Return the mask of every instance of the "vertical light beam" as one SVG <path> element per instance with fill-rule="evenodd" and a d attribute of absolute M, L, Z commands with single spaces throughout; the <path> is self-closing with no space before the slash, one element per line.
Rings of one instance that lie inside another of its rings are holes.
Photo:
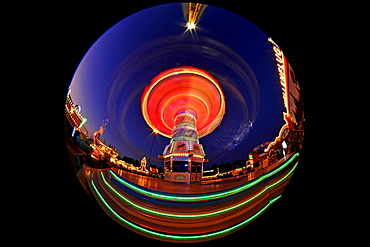
<path fill-rule="evenodd" d="M 186 20 L 187 21 L 186 26 L 186 27 L 188 31 L 195 30 L 196 28 L 196 26 L 207 5 L 198 3 L 183 3 L 182 8 L 183 6 L 183 13 Z"/>

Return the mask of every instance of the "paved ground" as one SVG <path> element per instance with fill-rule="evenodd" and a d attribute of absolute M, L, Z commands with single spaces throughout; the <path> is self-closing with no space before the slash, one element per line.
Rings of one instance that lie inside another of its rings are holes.
<path fill-rule="evenodd" d="M 165 192 L 181 194 L 188 194 L 207 193 L 225 190 L 233 188 L 241 185 L 249 181 L 258 177 L 264 173 L 269 171 L 280 165 L 291 157 L 291 155 L 289 155 L 272 165 L 263 169 L 244 175 L 227 179 L 215 181 L 212 184 L 194 183 L 187 184 L 183 183 L 169 182 L 162 179 L 154 178 L 149 177 L 132 173 L 116 168 L 111 168 L 115 173 L 121 177 L 140 186 L 150 189 Z"/>

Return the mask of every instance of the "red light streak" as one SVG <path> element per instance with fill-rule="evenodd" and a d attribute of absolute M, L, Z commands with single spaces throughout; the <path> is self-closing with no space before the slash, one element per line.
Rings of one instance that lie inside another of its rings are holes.
<path fill-rule="evenodd" d="M 219 84 L 214 77 L 205 71 L 197 68 L 185 66 L 170 69 L 163 72 L 153 78 L 150 85 L 146 87 L 142 95 L 141 106 L 143 116 L 148 125 L 153 129 L 157 130 L 159 134 L 171 138 L 172 131 L 175 126 L 174 121 L 176 116 L 181 112 L 185 110 L 192 110 L 196 115 L 197 118 L 196 125 L 200 138 L 210 133 L 220 124 L 225 112 L 225 97 Z"/>

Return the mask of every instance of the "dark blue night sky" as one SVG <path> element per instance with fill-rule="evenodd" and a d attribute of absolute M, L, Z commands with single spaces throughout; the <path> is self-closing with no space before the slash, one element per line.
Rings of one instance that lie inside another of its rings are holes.
<path fill-rule="evenodd" d="M 186 31 L 186 21 L 183 15 L 181 4 L 168 4 L 147 9 L 130 16 L 115 25 L 99 38 L 86 54 L 76 71 L 70 88 L 73 101 L 82 107 L 81 114 L 89 120 L 85 124 L 90 136 L 99 128 L 103 119 L 109 118 L 109 123 L 101 139 L 116 147 L 120 155 L 140 160 L 144 156 L 149 156 L 152 141 L 155 137 L 151 162 L 161 166 L 163 161 L 156 159 L 170 140 L 162 136 L 153 136 L 141 113 L 140 102 L 143 90 L 153 77 L 164 70 L 180 66 L 192 66 L 206 70 L 218 80 L 226 96 L 226 113 L 220 126 L 212 133 L 200 139 L 209 160 L 208 166 L 217 163 L 245 159 L 254 147 L 266 141 L 273 141 L 284 123 L 282 114 L 284 110 L 282 95 L 272 44 L 268 40 L 268 36 L 247 20 L 228 11 L 211 6 L 206 8 L 197 25 L 196 33 Z"/>

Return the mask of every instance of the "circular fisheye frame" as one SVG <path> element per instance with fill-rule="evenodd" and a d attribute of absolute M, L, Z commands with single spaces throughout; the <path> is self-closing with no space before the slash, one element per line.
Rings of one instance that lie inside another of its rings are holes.
<path fill-rule="evenodd" d="M 283 52 L 273 40 L 250 22 L 233 13 L 220 8 L 197 3 L 173 3 L 154 7 L 140 11 L 124 19 L 105 32 L 91 47 L 81 61 L 70 84 L 65 104 L 65 131 L 68 153 L 77 176 L 84 188 L 110 217 L 124 227 L 144 236 L 163 241 L 186 243 L 206 241 L 225 236 L 247 226 L 265 212 L 280 197 L 297 167 L 304 134 L 304 114 L 300 88 L 293 71 Z"/>

